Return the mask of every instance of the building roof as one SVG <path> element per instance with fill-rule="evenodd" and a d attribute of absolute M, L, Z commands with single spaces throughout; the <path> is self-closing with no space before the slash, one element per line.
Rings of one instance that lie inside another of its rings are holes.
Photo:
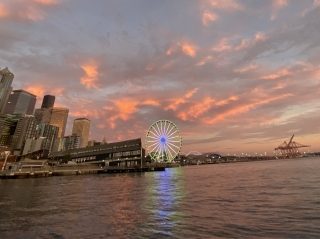
<path fill-rule="evenodd" d="M 101 145 L 91 146 L 83 148 L 67 150 L 66 151 L 52 152 L 49 157 L 51 158 L 60 157 L 67 155 L 76 156 L 74 155 L 81 156 L 79 155 L 85 156 L 96 155 L 114 151 L 114 150 L 119 151 L 123 150 L 127 148 L 130 148 L 138 146 L 141 147 L 141 138 L 136 138 L 138 139 L 134 139 L 123 141 L 111 143 Z"/>
<path fill-rule="evenodd" d="M 73 121 L 80 120 L 84 120 L 91 121 L 87 118 L 83 117 L 81 118 L 77 118 Z"/>
<path fill-rule="evenodd" d="M 14 90 L 11 92 L 22 92 L 28 94 L 32 96 L 37 97 L 37 96 L 27 91 L 22 89 L 17 89 L 19 90 Z"/>

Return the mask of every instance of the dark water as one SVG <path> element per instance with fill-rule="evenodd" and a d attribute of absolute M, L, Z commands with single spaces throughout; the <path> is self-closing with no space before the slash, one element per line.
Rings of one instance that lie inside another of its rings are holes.
<path fill-rule="evenodd" d="M 306 159 L 198 166 L 170 169 L 164 172 L 139 174 L 105 175 L 95 175 L 0 181 L 0 238 L 167 238 L 215 238 L 220 237 L 239 238 L 320 238 L 320 158 L 318 159 Z"/>

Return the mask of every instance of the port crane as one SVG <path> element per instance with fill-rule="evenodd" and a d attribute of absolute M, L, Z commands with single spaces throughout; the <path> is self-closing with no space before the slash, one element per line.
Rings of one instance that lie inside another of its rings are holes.
<path fill-rule="evenodd" d="M 293 134 L 288 143 L 285 141 L 280 145 L 276 148 L 275 147 L 275 151 L 280 152 L 280 155 L 290 158 L 292 157 L 296 157 L 300 155 L 301 154 L 299 150 L 300 148 L 311 147 L 308 145 L 301 144 L 297 142 L 296 142 L 293 140 L 295 136 L 294 134 Z"/>

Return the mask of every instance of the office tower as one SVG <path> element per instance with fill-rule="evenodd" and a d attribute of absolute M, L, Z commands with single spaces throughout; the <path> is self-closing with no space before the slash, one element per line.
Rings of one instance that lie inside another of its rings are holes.
<path fill-rule="evenodd" d="M 73 125 L 72 134 L 75 135 L 80 136 L 80 148 L 87 147 L 88 145 L 89 134 L 90 128 L 90 120 L 89 120 L 86 118 L 77 118 L 76 120 L 75 118 Z"/>
<path fill-rule="evenodd" d="M 52 109 L 54 105 L 55 100 L 55 96 L 49 95 L 45 95 L 43 99 L 41 108 L 35 110 L 35 117 L 38 123 L 44 123 L 49 124 L 50 122 L 51 117 Z"/>
<path fill-rule="evenodd" d="M 16 115 L 12 115 L 6 114 L 8 115 L 0 115 L 0 146 L 4 146 L 9 147 L 12 145 L 12 139 L 18 122 L 21 117 L 22 116 Z"/>
<path fill-rule="evenodd" d="M 52 151 L 56 140 L 58 137 L 59 127 L 47 124 L 42 124 L 44 123 L 37 125 L 37 129 L 36 138 L 38 138 L 45 137 L 46 139 L 42 148 L 47 150 L 50 152 Z"/>
<path fill-rule="evenodd" d="M 59 128 L 55 126 L 47 124 L 41 123 L 37 126 L 36 131 L 36 133 L 35 138 L 29 139 L 26 140 L 25 145 L 23 151 L 23 155 L 41 150 L 47 151 L 48 153 L 52 151 L 54 147 L 58 134 Z"/>
<path fill-rule="evenodd" d="M 14 150 L 15 154 L 19 155 L 21 152 L 24 146 L 25 142 L 28 138 L 34 138 L 36 135 L 36 120 L 34 116 L 30 115 L 26 115 L 21 118 L 18 122 L 13 136 L 12 145 L 12 149 Z"/>
<path fill-rule="evenodd" d="M 69 110 L 70 109 L 57 107 L 58 108 L 55 108 L 51 109 L 50 125 L 53 125 L 59 128 L 58 137 L 60 139 L 64 137 L 65 133 L 66 126 L 68 117 Z"/>
<path fill-rule="evenodd" d="M 64 151 L 67 150 L 76 149 L 80 148 L 80 136 L 74 135 L 70 135 L 72 136 L 65 136 L 63 139 L 63 146 L 62 150 Z"/>
<path fill-rule="evenodd" d="M 22 90 L 14 90 L 10 95 L 4 111 L 5 114 L 20 114 L 25 115 L 23 114 L 31 115 L 34 113 L 34 109 L 36 102 L 36 96 L 26 91 Z"/>
<path fill-rule="evenodd" d="M 8 68 L 3 68 L 5 69 L 0 70 L 0 113 L 4 113 L 5 108 L 9 98 L 10 92 L 11 94 L 12 89 L 11 85 L 14 77 L 14 74 L 9 71 Z"/>
<path fill-rule="evenodd" d="M 44 123 L 48 124 L 50 123 L 51 115 L 51 110 L 53 109 L 43 108 L 39 108 L 41 109 L 36 109 L 34 115 L 38 124 L 40 123 Z"/>
<path fill-rule="evenodd" d="M 44 108 L 49 109 L 54 107 L 55 97 L 56 96 L 50 95 L 45 95 L 43 99 L 43 101 L 41 106 L 42 110 Z"/>

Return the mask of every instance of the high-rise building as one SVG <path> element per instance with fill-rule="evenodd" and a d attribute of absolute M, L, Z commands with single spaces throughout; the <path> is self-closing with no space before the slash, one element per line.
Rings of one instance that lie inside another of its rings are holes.
<path fill-rule="evenodd" d="M 72 134 L 75 135 L 80 136 L 80 148 L 87 147 L 88 145 L 89 136 L 90 126 L 90 120 L 86 118 L 77 118 L 76 120 L 75 118 L 73 125 Z"/>
<path fill-rule="evenodd" d="M 68 150 L 80 148 L 80 136 L 74 135 L 70 135 L 72 136 L 65 136 L 63 139 L 63 145 L 62 149 L 63 151 Z"/>
<path fill-rule="evenodd" d="M 48 124 L 50 123 L 51 115 L 51 110 L 53 109 L 47 108 L 39 108 L 41 109 L 36 109 L 34 115 L 38 124 L 40 123 L 44 123 Z"/>
<path fill-rule="evenodd" d="M 36 135 L 36 120 L 34 116 L 30 115 L 25 115 L 18 121 L 13 137 L 12 143 L 12 147 L 15 153 L 19 155 L 23 149 L 26 140 L 30 138 L 34 138 Z"/>
<path fill-rule="evenodd" d="M 12 141 L 13 137 L 17 124 L 21 117 L 20 115 L 12 115 L 6 114 L 8 115 L 0 115 L 0 146 L 4 146 L 9 147 L 12 145 Z"/>
<path fill-rule="evenodd" d="M 9 98 L 9 96 L 12 90 L 12 87 L 11 87 L 14 76 L 14 74 L 9 71 L 8 68 L 3 68 L 5 69 L 0 70 L 0 113 L 3 113 L 4 111 Z"/>
<path fill-rule="evenodd" d="M 30 153 L 32 153 L 39 150 L 44 150 L 48 152 L 52 152 L 56 141 L 59 129 L 58 127 L 52 125 L 41 123 L 37 126 L 36 132 L 36 134 L 35 138 L 29 139 L 26 140 L 25 145 L 23 151 L 23 155 Z"/>
<path fill-rule="evenodd" d="M 34 109 L 36 102 L 36 96 L 24 90 L 14 90 L 10 95 L 4 111 L 5 114 L 20 114 L 24 115 L 24 114 L 28 115 L 32 115 L 34 113 Z"/>
<path fill-rule="evenodd" d="M 53 125 L 59 128 L 58 137 L 60 139 L 64 137 L 65 133 L 66 126 L 68 117 L 69 109 L 65 108 L 57 107 L 51 109 L 50 125 Z"/>
<path fill-rule="evenodd" d="M 45 95 L 43 99 L 41 108 L 35 110 L 35 114 L 34 114 L 38 123 L 44 123 L 49 124 L 50 122 L 51 117 L 52 109 L 54 105 L 55 100 L 55 96 L 49 95 Z"/>
<path fill-rule="evenodd" d="M 52 151 L 55 143 L 58 137 L 59 128 L 56 126 L 41 123 L 41 124 L 38 125 L 37 128 L 36 138 L 45 137 L 46 139 L 42 148 L 47 150 L 50 152 Z"/>
<path fill-rule="evenodd" d="M 45 95 L 43 99 L 43 101 L 41 107 L 42 108 L 44 108 L 49 109 L 54 107 L 55 97 L 56 96 L 50 95 Z"/>

